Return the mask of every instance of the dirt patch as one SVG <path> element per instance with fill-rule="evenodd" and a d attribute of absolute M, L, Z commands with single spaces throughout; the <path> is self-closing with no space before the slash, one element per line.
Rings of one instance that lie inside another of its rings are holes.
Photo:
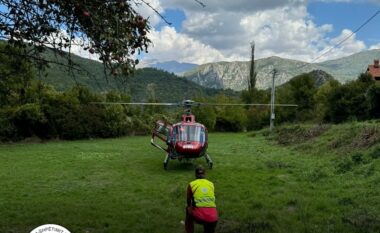
<path fill-rule="evenodd" d="M 366 210 L 358 210 L 356 211 L 348 214 L 342 218 L 342 222 L 346 225 L 350 226 L 354 228 L 359 232 L 380 232 L 380 219 L 376 216 L 367 212 Z"/>
<path fill-rule="evenodd" d="M 367 149 L 371 147 L 380 142 L 380 127 L 374 126 L 366 126 L 360 129 L 356 129 L 352 128 L 349 132 L 346 132 L 334 140 L 329 146 L 330 148 L 335 150 L 339 149 L 344 153 L 348 153 L 355 149 Z"/>
<path fill-rule="evenodd" d="M 380 142 L 380 127 L 366 127 L 361 130 L 361 131 L 355 138 L 352 142 L 351 145 L 352 148 L 365 149 L 367 149 L 379 142 Z"/>
<path fill-rule="evenodd" d="M 330 125 L 325 124 L 321 124 L 311 128 L 303 128 L 299 126 L 290 127 L 282 128 L 278 129 L 278 133 L 277 138 L 276 138 L 279 144 L 286 145 L 296 144 L 304 142 L 312 139 L 321 135 L 329 129 L 330 129 Z"/>

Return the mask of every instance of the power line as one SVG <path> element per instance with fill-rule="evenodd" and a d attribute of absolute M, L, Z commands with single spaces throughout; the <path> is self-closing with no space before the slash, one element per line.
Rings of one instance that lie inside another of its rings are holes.
<path fill-rule="evenodd" d="M 309 65 L 313 63 L 322 57 L 329 53 L 334 49 L 340 46 L 355 34 L 358 32 L 371 21 L 380 13 L 380 10 L 379 10 L 376 12 L 361 25 L 358 28 L 352 32 L 348 36 L 344 38 L 340 41 L 334 45 L 332 46 L 326 51 L 317 57 L 312 60 L 312 61 L 297 68 L 298 69 L 300 69 Z"/>

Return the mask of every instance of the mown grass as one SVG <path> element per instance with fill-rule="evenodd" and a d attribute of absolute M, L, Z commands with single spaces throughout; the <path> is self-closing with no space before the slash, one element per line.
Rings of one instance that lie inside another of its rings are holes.
<path fill-rule="evenodd" d="M 318 134 L 296 134 L 309 136 L 302 140 L 296 140 L 289 144 L 279 144 L 276 136 L 281 134 L 281 128 L 276 135 L 265 136 L 265 132 L 256 132 L 253 138 L 250 133 L 229 134 L 224 132 L 209 135 L 209 152 L 215 163 L 213 170 L 209 170 L 207 176 L 215 183 L 220 220 L 217 229 L 219 233 L 246 232 L 380 232 L 380 146 L 377 138 L 371 146 L 355 149 L 354 137 L 361 137 L 363 128 L 377 128 L 379 124 L 375 123 L 360 123 L 332 126 Z M 162 169 L 163 154 L 149 145 L 149 137 L 127 137 L 118 139 L 73 141 L 60 141 L 44 143 L 7 144 L 0 147 L 0 232 L 28 232 L 39 225 L 52 223 L 64 226 L 72 232 L 144 232 L 173 233 L 184 232 L 180 220 L 184 219 L 185 193 L 187 183 L 193 179 L 193 166 L 171 161 L 168 172 Z M 194 162 L 206 165 L 204 159 Z M 197 232 L 203 232 L 198 226 Z"/>

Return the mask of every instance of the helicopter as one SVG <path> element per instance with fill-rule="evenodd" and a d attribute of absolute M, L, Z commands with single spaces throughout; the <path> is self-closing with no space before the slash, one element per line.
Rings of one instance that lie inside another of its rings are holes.
<path fill-rule="evenodd" d="M 163 120 L 156 121 L 152 132 L 151 140 L 150 141 L 151 145 L 165 152 L 166 156 L 163 162 L 163 167 L 166 171 L 170 160 L 174 160 L 176 159 L 181 162 L 189 162 L 198 158 L 204 157 L 209 168 L 212 169 L 213 165 L 213 161 L 207 152 L 208 144 L 208 130 L 203 124 L 196 122 L 194 113 L 192 115 L 192 107 L 208 105 L 209 106 L 270 106 L 270 104 L 221 104 L 196 102 L 192 100 L 185 100 L 178 103 L 115 103 L 99 102 L 95 104 L 110 104 L 133 105 L 173 106 L 182 107 L 184 108 L 184 112 L 181 117 L 181 121 L 173 124 Z M 278 106 L 296 107 L 298 105 L 290 104 L 274 104 Z"/>

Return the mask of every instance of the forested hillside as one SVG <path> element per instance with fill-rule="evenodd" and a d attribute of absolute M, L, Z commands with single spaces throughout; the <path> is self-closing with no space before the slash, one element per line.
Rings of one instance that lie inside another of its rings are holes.
<path fill-rule="evenodd" d="M 37 76 L 42 82 L 52 85 L 56 89 L 60 91 L 67 90 L 79 84 L 87 87 L 96 92 L 103 92 L 111 90 L 115 90 L 123 92 L 131 96 L 133 101 L 146 101 L 149 99 L 154 99 L 162 102 L 175 101 L 179 101 L 186 99 L 200 97 L 209 97 L 224 92 L 229 95 L 238 95 L 232 91 L 214 90 L 216 89 L 206 88 L 188 80 L 177 76 L 175 74 L 153 68 L 147 68 L 139 69 L 130 77 L 125 81 L 121 81 L 119 76 L 118 78 L 108 74 L 101 63 L 90 59 L 86 59 L 75 55 L 70 55 L 75 67 L 69 68 L 66 59 L 67 54 L 65 53 L 61 56 L 56 54 L 50 50 L 46 50 L 45 55 L 46 60 L 53 61 L 44 71 L 40 71 L 36 70 Z"/>

